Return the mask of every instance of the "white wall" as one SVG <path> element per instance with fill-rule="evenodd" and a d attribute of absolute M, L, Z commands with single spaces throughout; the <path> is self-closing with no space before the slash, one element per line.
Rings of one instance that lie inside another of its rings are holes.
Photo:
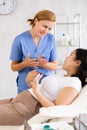
<path fill-rule="evenodd" d="M 44 9 L 50 9 L 55 12 L 58 17 L 58 14 L 66 14 L 72 21 L 74 14 L 79 13 L 80 13 L 81 17 L 81 44 L 80 46 L 84 48 L 87 48 L 87 43 L 86 45 L 87 39 L 86 35 L 87 33 L 87 19 L 86 15 L 87 7 L 87 0 L 50 0 L 29 0 L 17 0 L 17 6 L 14 12 L 9 15 L 0 15 L 0 99 L 6 98 L 9 97 L 13 97 L 17 94 L 16 89 L 16 81 L 17 72 L 12 72 L 10 66 L 10 62 L 9 58 L 12 42 L 15 36 L 24 31 L 29 29 L 28 23 L 26 22 L 28 18 L 33 18 L 34 14 L 38 11 Z"/>

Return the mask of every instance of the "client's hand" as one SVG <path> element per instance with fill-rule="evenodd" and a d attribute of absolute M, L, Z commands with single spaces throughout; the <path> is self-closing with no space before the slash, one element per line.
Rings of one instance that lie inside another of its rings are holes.
<path fill-rule="evenodd" d="M 26 82 L 28 85 L 28 86 L 32 87 L 31 84 L 31 83 L 35 77 L 39 74 L 36 70 L 32 70 L 34 71 L 29 72 L 27 76 L 26 77 Z"/>
<path fill-rule="evenodd" d="M 31 86 L 33 90 L 34 91 L 38 90 L 38 87 L 39 81 L 42 75 L 38 74 L 31 82 Z"/>

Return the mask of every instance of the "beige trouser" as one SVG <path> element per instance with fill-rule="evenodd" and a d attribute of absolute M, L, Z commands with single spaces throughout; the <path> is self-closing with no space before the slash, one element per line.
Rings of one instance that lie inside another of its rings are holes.
<path fill-rule="evenodd" d="M 39 107 L 40 109 L 41 105 L 26 89 L 24 92 L 20 93 L 17 97 L 13 99 L 1 100 L 0 103 L 0 125 L 19 125 L 23 124 L 24 121 L 29 119 L 33 116 L 39 112 Z"/>

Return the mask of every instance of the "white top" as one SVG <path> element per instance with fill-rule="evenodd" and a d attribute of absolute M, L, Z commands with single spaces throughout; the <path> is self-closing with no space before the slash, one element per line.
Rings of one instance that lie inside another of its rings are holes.
<path fill-rule="evenodd" d="M 78 92 L 79 93 L 81 89 L 81 82 L 78 77 L 64 77 L 50 76 L 46 76 L 48 77 L 44 78 L 42 82 L 39 86 L 40 92 L 51 101 L 57 100 L 56 99 L 58 95 L 58 93 L 62 88 L 67 87 L 71 87 L 76 88 L 76 89 Z M 29 90 L 34 97 L 36 98 L 37 97 L 33 94 L 32 89 L 29 89 Z"/>

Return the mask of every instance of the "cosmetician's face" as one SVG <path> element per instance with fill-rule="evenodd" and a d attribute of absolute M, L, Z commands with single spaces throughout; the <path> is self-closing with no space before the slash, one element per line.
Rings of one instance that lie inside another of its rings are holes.
<path fill-rule="evenodd" d="M 42 37 L 51 31 L 52 27 L 54 26 L 55 22 L 47 21 L 49 20 L 40 20 L 42 21 L 38 21 L 35 23 L 35 27 L 33 28 L 35 28 L 38 35 L 38 37 Z"/>

